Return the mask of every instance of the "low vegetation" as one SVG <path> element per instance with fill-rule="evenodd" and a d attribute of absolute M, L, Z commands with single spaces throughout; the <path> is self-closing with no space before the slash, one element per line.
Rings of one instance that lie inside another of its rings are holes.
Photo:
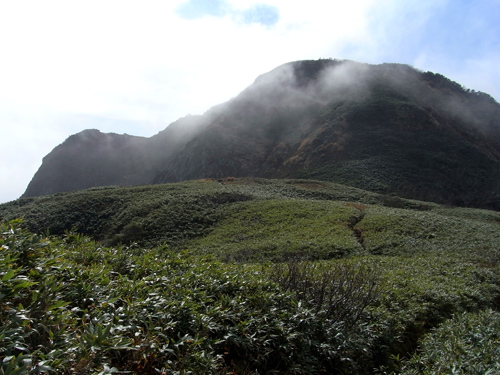
<path fill-rule="evenodd" d="M 500 283 L 499 212 L 448 207 L 375 194 L 331 183 L 296 180 L 228 179 L 217 181 L 200 181 L 144 187 L 96 189 L 47 197 L 23 199 L 0 206 L 0 216 L 4 219 L 0 229 L 0 374 L 274 374 L 478 374 L 498 372 Z"/>

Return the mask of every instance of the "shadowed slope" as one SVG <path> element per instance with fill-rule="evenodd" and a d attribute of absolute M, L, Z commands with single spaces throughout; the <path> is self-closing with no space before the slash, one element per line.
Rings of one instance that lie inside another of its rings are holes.
<path fill-rule="evenodd" d="M 373 191 L 456 205 L 500 209 L 500 105 L 487 95 L 467 90 L 439 74 L 421 72 L 406 65 L 396 64 L 369 65 L 350 61 L 320 60 L 288 63 L 258 77 L 254 83 L 229 102 L 214 108 L 202 116 L 187 117 L 172 124 L 164 131 L 149 139 L 124 138 L 118 143 L 118 135 L 109 136 L 118 144 L 102 153 L 96 145 L 104 143 L 104 138 L 87 143 L 79 136 L 77 144 L 67 142 L 49 154 L 24 195 L 32 196 L 104 185 L 133 185 L 181 181 L 190 179 L 227 177 L 306 178 L 334 181 Z M 72 157 L 76 149 L 78 157 Z"/>
<path fill-rule="evenodd" d="M 255 83 L 228 104 L 222 115 L 213 122 L 179 152 L 164 171 L 156 175 L 155 182 L 166 182 L 205 177 L 220 178 L 226 176 L 299 177 L 336 181 L 369 190 L 458 205 L 499 208 L 500 176 L 500 106 L 486 94 L 471 92 L 438 74 L 420 72 L 406 65 L 388 64 L 373 66 L 351 62 L 321 60 L 290 63 L 258 78 Z"/>

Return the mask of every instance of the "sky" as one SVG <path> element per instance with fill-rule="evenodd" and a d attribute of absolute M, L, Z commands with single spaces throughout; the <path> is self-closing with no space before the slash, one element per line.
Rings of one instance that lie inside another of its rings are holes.
<path fill-rule="evenodd" d="M 289 61 L 325 58 L 346 59 L 369 63 L 405 63 L 424 71 L 438 72 L 470 89 L 486 92 L 500 102 L 500 0 L 313 0 L 303 1 L 281 0 L 80 0 L 0 1 L 0 203 L 20 198 L 45 155 L 71 135 L 87 129 L 149 137 L 157 133 L 179 118 L 191 114 L 201 114 L 213 106 L 228 101 L 248 86 L 261 74 Z"/>

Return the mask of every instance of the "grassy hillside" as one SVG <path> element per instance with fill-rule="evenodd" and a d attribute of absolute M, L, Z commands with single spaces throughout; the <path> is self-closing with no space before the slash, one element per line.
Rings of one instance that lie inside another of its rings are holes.
<path fill-rule="evenodd" d="M 0 231 L 0 352 L 2 373 L 108 374 L 113 373 L 164 374 L 320 374 L 443 373 L 480 374 L 498 371 L 498 333 L 494 328 L 500 323 L 499 212 L 449 207 L 376 194 L 332 183 L 303 180 L 227 179 L 218 181 L 208 180 L 129 188 L 106 188 L 18 200 L 0 206 L 0 217 L 5 220 Z"/>
<path fill-rule="evenodd" d="M 470 252 L 470 257 L 496 251 L 500 235 L 498 229 L 500 213 L 494 211 L 447 207 L 430 203 L 377 194 L 346 186 L 322 181 L 298 180 L 238 179 L 229 178 L 221 180 L 202 180 L 179 183 L 126 188 L 100 188 L 50 196 L 20 199 L 0 206 L 0 217 L 9 220 L 23 216 L 26 227 L 33 232 L 63 235 L 67 230 L 90 236 L 108 245 L 137 243 L 142 246 L 153 246 L 162 243 L 176 249 L 189 249 L 206 254 L 213 253 L 224 259 L 235 257 L 242 261 L 279 260 L 293 256 L 312 260 L 338 258 L 349 255 L 406 255 L 431 252 L 454 253 Z"/>

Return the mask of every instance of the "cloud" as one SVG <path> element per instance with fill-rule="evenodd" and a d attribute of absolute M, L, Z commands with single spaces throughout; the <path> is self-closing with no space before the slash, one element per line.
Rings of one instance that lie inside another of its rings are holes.
<path fill-rule="evenodd" d="M 178 6 L 177 13 L 182 19 L 193 20 L 208 16 L 215 17 L 220 17 L 229 16 L 237 22 L 242 22 L 246 24 L 250 24 L 254 23 L 266 26 L 271 26 L 277 23 L 279 19 L 279 11 L 277 7 L 259 3 L 255 4 L 251 4 L 246 8 L 240 9 L 223 0 L 190 0 Z"/>
<path fill-rule="evenodd" d="M 243 19 L 245 23 L 257 23 L 266 26 L 271 26 L 277 23 L 279 19 L 279 13 L 278 8 L 264 4 L 257 4 L 243 12 Z"/>
<path fill-rule="evenodd" d="M 52 115 L 39 113 L 24 113 L 20 108 L 0 106 L 1 131 L 2 145 L 2 161 L 0 165 L 0 174 L 2 182 L 0 186 L 0 203 L 16 199 L 23 193 L 31 179 L 41 164 L 42 158 L 67 137 L 67 129 L 54 122 Z M 38 126 L 43 123 L 43 127 Z"/>
<path fill-rule="evenodd" d="M 177 9 L 177 13 L 183 18 L 188 19 L 196 19 L 205 16 L 209 16 L 220 17 L 226 15 L 228 10 L 225 1 L 221 0 L 191 0 L 185 3 L 184 3 Z"/>

